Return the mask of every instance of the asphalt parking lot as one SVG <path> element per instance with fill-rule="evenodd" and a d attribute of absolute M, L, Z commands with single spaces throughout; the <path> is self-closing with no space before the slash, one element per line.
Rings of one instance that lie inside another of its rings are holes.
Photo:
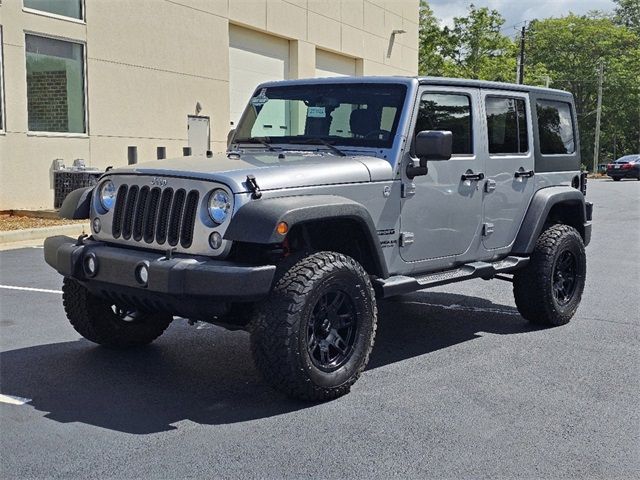
<path fill-rule="evenodd" d="M 517 314 L 509 282 L 479 280 L 413 294 L 382 304 L 377 340 L 369 367 L 348 396 L 318 406 L 292 401 L 270 390 L 258 376 L 248 351 L 248 334 L 177 320 L 154 345 L 139 351 L 117 352 L 100 348 L 79 337 L 65 319 L 61 303 L 59 276 L 44 263 L 40 247 L 0 252 L 0 414 L 0 477 L 5 478 L 289 478 L 402 477 L 425 478 L 639 478 L 640 470 L 640 181 L 596 181 L 589 183 L 589 200 L 595 203 L 593 240 L 588 249 L 588 281 L 582 304 L 570 325 L 549 329 L 533 328 Z"/>

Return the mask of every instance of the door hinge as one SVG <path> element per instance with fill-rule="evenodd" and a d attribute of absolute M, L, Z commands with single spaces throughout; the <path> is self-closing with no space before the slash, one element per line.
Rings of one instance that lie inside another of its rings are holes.
<path fill-rule="evenodd" d="M 403 247 L 408 246 L 414 243 L 415 237 L 413 232 L 402 232 L 400 235 L 400 246 Z"/>
<path fill-rule="evenodd" d="M 494 224 L 490 223 L 484 223 L 483 226 L 482 235 L 484 236 L 488 236 L 494 233 Z"/>
<path fill-rule="evenodd" d="M 404 183 L 402 184 L 401 195 L 402 198 L 407 198 L 411 197 L 415 195 L 416 187 L 414 182 L 407 182 L 409 183 Z"/>

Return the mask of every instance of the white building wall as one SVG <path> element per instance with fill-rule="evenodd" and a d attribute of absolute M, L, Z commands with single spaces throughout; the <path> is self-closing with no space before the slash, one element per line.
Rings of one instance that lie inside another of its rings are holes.
<path fill-rule="evenodd" d="M 354 64 L 357 75 L 416 75 L 418 66 L 418 0 L 147 0 L 125 1 L 85 0 L 85 21 L 76 21 L 25 11 L 20 0 L 2 0 L 0 4 L 0 25 L 3 31 L 5 131 L 0 133 L 0 210 L 53 208 L 52 161 L 61 157 L 68 166 L 77 158 L 83 158 L 89 166 L 101 168 L 126 164 L 128 145 L 137 145 L 139 161 L 155 159 L 157 145 L 166 147 L 168 156 L 179 156 L 187 142 L 187 115 L 194 114 L 197 101 L 204 108 L 199 114 L 211 117 L 212 149 L 224 151 L 231 119 L 236 117 L 240 95 L 269 76 L 271 56 L 262 60 L 262 72 L 256 71 L 254 78 L 243 78 L 259 61 L 243 72 L 235 46 L 230 47 L 230 32 L 265 40 L 265 44 L 278 45 L 279 55 L 289 54 L 281 62 L 283 78 L 312 77 L 335 69 L 339 74 L 346 65 Z M 86 60 L 87 133 L 75 135 L 32 133 L 28 131 L 25 53 L 25 32 L 84 43 Z M 389 40 L 394 29 L 408 32 L 396 36 L 392 51 L 388 56 Z"/>

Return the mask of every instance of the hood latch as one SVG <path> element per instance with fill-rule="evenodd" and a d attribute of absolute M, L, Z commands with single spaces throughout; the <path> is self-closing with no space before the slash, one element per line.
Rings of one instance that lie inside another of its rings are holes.
<path fill-rule="evenodd" d="M 246 180 L 247 185 L 249 189 L 252 193 L 252 197 L 253 199 L 257 199 L 261 198 L 262 194 L 261 190 L 257 183 L 256 179 L 254 175 L 247 175 Z"/>

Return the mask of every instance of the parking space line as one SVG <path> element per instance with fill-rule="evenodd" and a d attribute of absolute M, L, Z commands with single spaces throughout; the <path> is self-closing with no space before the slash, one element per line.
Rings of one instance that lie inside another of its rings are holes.
<path fill-rule="evenodd" d="M 16 290 L 21 291 L 27 291 L 45 293 L 62 294 L 62 291 L 58 290 L 43 289 L 27 287 L 23 287 L 6 285 L 0 285 L 0 289 Z"/>
<path fill-rule="evenodd" d="M 3 403 L 15 405 L 23 405 L 32 401 L 32 399 L 10 395 L 0 394 L 0 402 Z"/>

